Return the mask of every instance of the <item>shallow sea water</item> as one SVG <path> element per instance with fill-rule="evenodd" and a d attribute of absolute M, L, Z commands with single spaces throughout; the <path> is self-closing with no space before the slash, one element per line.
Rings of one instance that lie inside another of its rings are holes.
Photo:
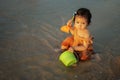
<path fill-rule="evenodd" d="M 86 0 L 54 0 L 56 1 L 50 0 L 1 0 L 0 3 L 0 80 L 120 80 L 120 44 L 119 46 L 120 40 L 120 23 L 120 17 L 119 19 L 120 13 L 120 1 L 116 0 L 99 0 L 101 1 L 93 0 L 90 1 Z M 92 22 L 90 26 L 89 25 L 89 29 L 94 37 L 94 49 L 97 54 L 95 58 L 88 61 L 82 62 L 81 62 L 75 67 L 65 67 L 58 59 L 60 53 L 55 51 L 57 50 L 56 49 L 60 48 L 60 44 L 61 42 L 68 34 L 61 32 L 59 28 L 63 25 L 66 24 L 67 20 L 71 18 L 73 13 L 79 8 L 82 8 L 80 7 L 85 7 L 91 10 L 92 16 Z"/>

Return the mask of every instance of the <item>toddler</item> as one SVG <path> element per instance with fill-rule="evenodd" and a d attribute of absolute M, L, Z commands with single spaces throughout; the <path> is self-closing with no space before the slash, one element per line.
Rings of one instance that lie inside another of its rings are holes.
<path fill-rule="evenodd" d="M 75 12 L 74 17 L 67 22 L 67 25 L 61 27 L 61 31 L 63 31 L 69 33 L 69 31 L 72 35 L 69 37 L 68 37 L 64 40 L 63 41 L 61 44 L 61 49 L 65 51 L 66 50 L 68 50 L 74 53 L 78 52 L 77 53 L 78 55 L 80 60 L 86 60 L 90 58 L 89 56 L 92 52 L 93 54 L 93 45 L 92 47 L 93 42 L 93 38 L 90 33 L 88 29 L 88 27 L 91 22 L 91 18 L 92 16 L 89 10 L 85 8 L 82 8 L 78 9 L 76 13 Z"/>

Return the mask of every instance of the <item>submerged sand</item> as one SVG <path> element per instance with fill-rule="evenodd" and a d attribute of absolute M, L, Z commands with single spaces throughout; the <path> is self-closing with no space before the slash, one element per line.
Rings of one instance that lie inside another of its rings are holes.
<path fill-rule="evenodd" d="M 120 1 L 116 0 L 103 0 L 97 1 L 93 0 L 87 1 L 89 0 L 54 0 L 56 1 L 42 0 L 1 0 L 0 3 L 0 80 L 120 80 L 120 44 L 119 46 L 120 40 L 120 23 L 120 17 L 119 19 L 120 13 L 120 8 L 119 10 L 120 5 Z M 64 33 L 59 30 L 60 26 L 64 25 L 67 21 L 67 20 L 71 18 L 73 12 L 80 8 L 81 7 L 85 7 L 90 9 L 91 11 L 93 16 L 91 25 L 89 27 L 90 30 L 95 39 L 94 40 L 94 49 L 97 54 L 96 57 L 88 61 L 82 62 L 81 62 L 75 67 L 65 67 L 58 59 L 60 53 L 55 51 L 57 50 L 55 49 L 59 49 L 61 41 L 68 35 Z"/>

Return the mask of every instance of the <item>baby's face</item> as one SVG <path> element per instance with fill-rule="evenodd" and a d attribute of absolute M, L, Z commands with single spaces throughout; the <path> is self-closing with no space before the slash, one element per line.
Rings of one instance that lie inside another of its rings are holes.
<path fill-rule="evenodd" d="M 75 19 L 75 24 L 74 25 L 77 29 L 81 29 L 82 30 L 86 29 L 88 25 L 87 20 L 87 19 L 81 16 L 76 16 Z"/>

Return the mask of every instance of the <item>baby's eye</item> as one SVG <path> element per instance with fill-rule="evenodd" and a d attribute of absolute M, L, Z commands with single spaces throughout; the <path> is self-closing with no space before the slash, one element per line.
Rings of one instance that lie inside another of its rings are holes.
<path fill-rule="evenodd" d="M 84 22 L 81 24 L 86 24 Z"/>
<path fill-rule="evenodd" d="M 75 22 L 78 24 L 79 24 L 79 22 Z"/>

